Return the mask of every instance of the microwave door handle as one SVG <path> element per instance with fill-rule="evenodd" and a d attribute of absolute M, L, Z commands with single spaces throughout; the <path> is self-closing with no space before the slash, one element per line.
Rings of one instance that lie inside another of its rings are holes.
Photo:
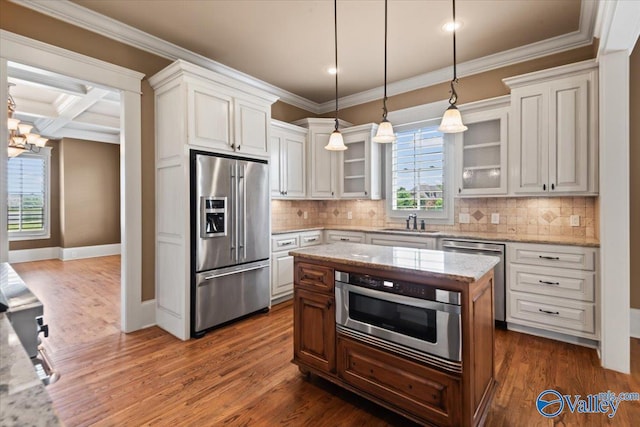
<path fill-rule="evenodd" d="M 415 298 L 370 289 L 339 282 L 336 282 L 336 286 L 340 287 L 344 286 L 348 291 L 370 297 L 410 306 L 457 314 L 461 314 L 461 307 L 458 305 L 447 304 L 434 301 Z"/>

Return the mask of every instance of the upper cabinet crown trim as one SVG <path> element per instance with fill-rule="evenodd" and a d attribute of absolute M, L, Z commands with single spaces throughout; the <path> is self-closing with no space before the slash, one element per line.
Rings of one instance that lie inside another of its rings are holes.
<path fill-rule="evenodd" d="M 208 80 L 225 86 L 236 91 L 240 91 L 252 96 L 257 97 L 271 104 L 277 101 L 279 98 L 272 94 L 256 88 L 251 85 L 244 83 L 216 72 L 182 60 L 177 60 L 148 79 L 154 89 L 174 79 L 185 76 Z"/>
<path fill-rule="evenodd" d="M 508 87 L 512 89 L 527 85 L 532 83 L 536 83 L 554 80 L 558 78 L 577 74 L 581 74 L 586 71 L 595 70 L 598 66 L 595 59 L 588 60 L 566 65 L 551 68 L 503 79 L 503 81 Z"/>

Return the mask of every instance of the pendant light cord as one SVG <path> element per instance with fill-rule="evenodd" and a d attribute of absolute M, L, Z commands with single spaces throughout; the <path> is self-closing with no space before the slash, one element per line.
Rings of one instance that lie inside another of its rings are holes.
<path fill-rule="evenodd" d="M 456 90 L 455 92 L 454 84 L 458 83 L 456 63 L 456 23 L 455 4 L 455 0 L 452 0 L 453 6 L 453 79 L 450 84 L 451 88 L 451 95 L 449 101 L 450 105 L 454 105 L 457 101 L 458 96 Z"/>
<path fill-rule="evenodd" d="M 388 112 L 386 103 L 387 99 L 387 25 L 388 27 L 387 19 L 388 21 L 387 14 L 387 0 L 385 0 L 385 19 L 384 36 L 385 40 L 384 41 L 384 86 L 383 109 L 383 120 L 387 120 L 387 112 Z"/>
<path fill-rule="evenodd" d="M 334 0 L 334 31 L 335 53 L 335 67 L 336 71 L 335 78 L 335 100 L 336 104 L 335 119 L 335 131 L 338 131 L 339 124 L 338 123 L 338 53 L 337 30 L 337 0 Z"/>

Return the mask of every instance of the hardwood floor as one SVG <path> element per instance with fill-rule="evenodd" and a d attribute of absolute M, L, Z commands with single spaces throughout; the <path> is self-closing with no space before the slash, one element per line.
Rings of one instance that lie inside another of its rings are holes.
<path fill-rule="evenodd" d="M 409 421 L 314 376 L 308 381 L 290 361 L 292 357 L 292 305 L 288 302 L 275 306 L 268 314 L 258 314 L 208 333 L 203 339 L 182 342 L 155 326 L 129 335 L 119 332 L 120 303 L 119 256 L 72 261 L 45 261 L 12 265 L 45 305 L 45 319 L 52 333 L 44 342 L 62 378 L 48 388 L 58 414 L 66 426 L 211 425 L 361 426 L 409 426 Z M 626 375 L 602 369 L 594 350 L 518 333 L 498 330 L 496 334 L 496 369 L 499 385 L 486 421 L 486 426 L 596 426 L 603 425 L 632 426 L 640 421 L 640 401 L 622 402 L 613 420 L 602 414 L 572 414 L 566 409 L 557 418 L 547 419 L 538 414 L 534 403 L 541 390 L 552 389 L 567 394 L 584 396 L 601 392 L 640 392 L 640 340 L 632 339 L 632 375 Z"/>

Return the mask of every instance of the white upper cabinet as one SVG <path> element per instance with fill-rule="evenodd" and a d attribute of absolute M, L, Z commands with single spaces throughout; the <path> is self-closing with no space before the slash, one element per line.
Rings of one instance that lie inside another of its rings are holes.
<path fill-rule="evenodd" d="M 500 108 L 476 109 L 470 113 L 463 111 L 464 123 L 468 126 L 468 130 L 456 136 L 456 174 L 457 186 L 456 195 L 461 196 L 476 196 L 503 195 L 507 193 L 507 149 L 508 127 L 508 98 L 503 97 L 490 103 L 494 105 L 504 105 Z M 482 105 L 489 103 L 483 100 Z"/>
<path fill-rule="evenodd" d="M 381 144 L 373 143 L 372 139 L 378 129 L 376 124 L 367 124 L 348 128 L 342 131 L 345 144 L 348 149 L 339 153 L 338 169 L 339 185 L 339 197 L 345 199 L 366 199 L 379 200 L 381 196 Z"/>
<path fill-rule="evenodd" d="M 510 189 L 515 194 L 597 194 L 598 169 L 597 162 L 597 75 L 595 61 L 586 61 L 503 80 L 511 88 L 510 159 Z"/>
<path fill-rule="evenodd" d="M 188 127 L 189 143 L 193 145 L 200 145 L 206 147 L 214 147 L 227 151 L 232 149 L 232 134 L 233 98 L 211 88 L 196 84 L 190 84 L 188 88 L 188 111 L 193 112 L 188 121 Z"/>
<path fill-rule="evenodd" d="M 377 129 L 377 125 L 371 124 L 352 126 L 346 122 L 340 121 L 340 127 L 347 150 L 341 152 L 329 151 L 324 149 L 335 126 L 335 119 L 303 119 L 294 123 L 308 128 L 307 143 L 307 197 L 313 199 L 331 199 L 335 198 L 352 199 L 381 199 L 381 170 L 380 147 L 372 141 L 372 137 Z"/>
<path fill-rule="evenodd" d="M 306 198 L 306 183 L 305 150 L 307 130 L 297 126 L 275 120 L 271 120 L 271 158 L 270 162 L 271 178 L 271 192 L 272 198 L 286 199 L 284 198 L 301 199 Z"/>
<path fill-rule="evenodd" d="M 238 98 L 234 98 L 235 124 L 234 144 L 232 146 L 238 154 L 248 155 L 258 157 L 268 157 L 270 153 L 269 146 L 270 112 L 270 104 L 266 105 L 262 103 L 253 102 Z"/>

